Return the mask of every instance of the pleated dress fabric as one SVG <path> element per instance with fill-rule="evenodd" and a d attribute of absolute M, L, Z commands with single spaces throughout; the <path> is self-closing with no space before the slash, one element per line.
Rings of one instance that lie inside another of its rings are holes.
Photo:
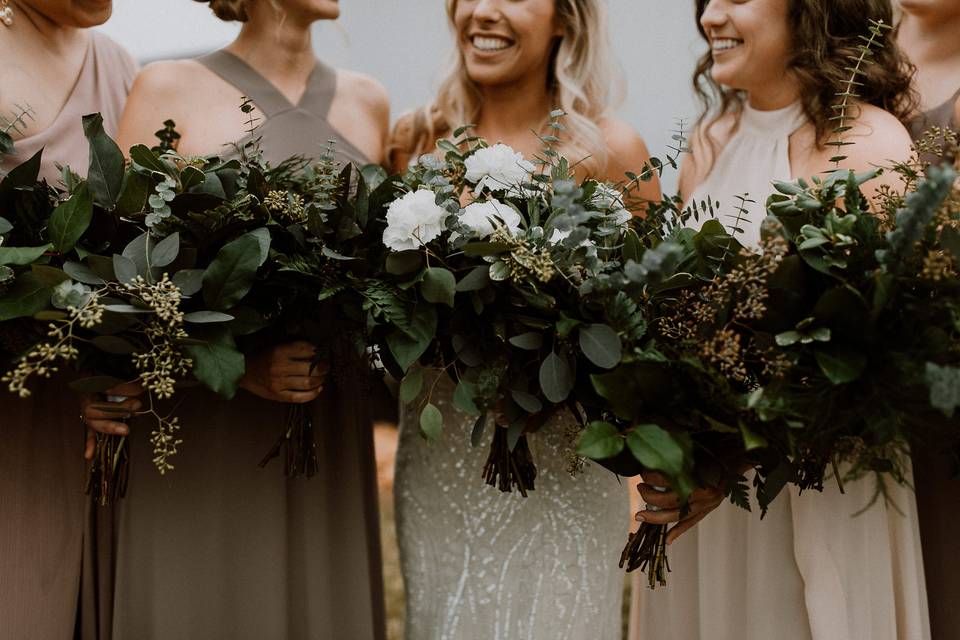
<path fill-rule="evenodd" d="M 949 459 L 934 448 L 920 446 L 914 448 L 913 453 L 915 484 L 922 542 L 933 639 L 947 638 L 960 633 L 960 555 L 956 554 L 955 545 L 960 538 L 960 511 L 955 507 L 960 490 L 960 478 L 955 474 Z M 932 125 L 958 131 L 955 106 L 960 96 L 960 89 L 950 99 L 938 107 L 924 113 L 907 124 L 912 136 L 918 140 Z M 947 156 L 941 158 L 929 157 L 924 159 L 933 162 L 954 162 L 955 158 Z"/>
<path fill-rule="evenodd" d="M 785 489 L 761 522 L 759 512 L 745 512 L 727 501 L 669 548 L 671 572 L 668 587 L 649 590 L 641 576 L 634 578 L 630 633 L 631 640 L 897 640 L 931 640 L 915 497 L 911 488 L 888 484 L 892 505 L 880 501 L 860 515 L 853 515 L 868 505 L 876 489 L 871 479 L 846 483 L 843 495 L 834 483 L 827 482 L 823 494 Z M 789 137 L 807 122 L 799 103 L 781 110 L 760 112 L 747 106 L 737 131 L 720 153 L 708 177 L 690 198 L 720 200 L 719 218 L 730 227 L 741 195 L 748 193 L 751 200 L 740 220 L 742 243 L 755 246 L 759 241 L 759 227 L 766 214 L 762 204 L 773 191 L 772 181 L 793 178 L 789 160 Z"/>
<path fill-rule="evenodd" d="M 32 397 L 22 400 L 0 387 L 0 552 L 0 640 L 59 640 L 104 638 L 109 631 L 110 562 L 109 551 L 111 511 L 93 508 L 84 492 L 85 464 L 82 457 L 85 433 L 79 418 L 79 397 L 67 387 L 68 374 L 34 384 Z M 83 176 L 88 170 L 88 147 L 81 124 L 82 115 L 101 112 L 106 132 L 114 134 L 137 67 L 127 52 L 103 34 L 92 32 L 79 76 L 63 108 L 49 128 L 15 141 L 15 156 L 0 158 L 0 169 L 8 171 L 44 147 L 41 176 L 54 184 L 61 175 L 54 162 L 64 163 Z M 11 360 L 0 357 L 0 366 L 6 371 Z"/>
<path fill-rule="evenodd" d="M 201 388 L 182 392 L 178 410 L 183 441 L 173 471 L 161 477 L 152 465 L 148 422 L 139 421 L 132 427 L 132 461 L 128 494 L 120 509 L 114 640 L 222 639 L 227 640 L 382 640 L 384 621 L 373 444 L 363 377 L 366 363 L 361 359 L 341 365 L 356 375 L 331 375 L 321 396 L 308 406 L 315 428 L 320 473 L 309 479 L 287 479 L 280 459 L 261 469 L 257 464 L 281 434 L 288 405 L 265 400 L 241 390 L 233 400 L 225 400 Z M 333 129 L 325 118 L 336 90 L 336 71 L 318 62 L 299 105 L 291 105 L 267 80 L 232 54 L 220 50 L 197 60 L 252 99 L 266 117 L 258 132 L 267 161 L 275 164 L 295 154 L 317 158 L 329 140 L 335 140 L 338 162 L 364 163 L 363 155 Z"/>

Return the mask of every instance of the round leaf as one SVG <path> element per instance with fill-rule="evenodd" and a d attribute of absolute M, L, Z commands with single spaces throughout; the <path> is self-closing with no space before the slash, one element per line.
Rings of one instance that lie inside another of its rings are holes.
<path fill-rule="evenodd" d="M 592 324 L 581 328 L 579 332 L 579 341 L 582 351 L 593 364 L 604 369 L 613 369 L 620 361 L 622 353 L 622 346 L 619 336 L 611 327 L 601 324 Z"/>
<path fill-rule="evenodd" d="M 426 270 L 421 288 L 424 298 L 429 302 L 437 304 L 444 304 L 452 308 L 454 305 L 454 300 L 456 289 L 456 279 L 452 272 L 444 268 L 433 267 Z"/>
<path fill-rule="evenodd" d="M 423 386 L 423 369 L 418 367 L 409 371 L 406 375 L 401 383 L 399 391 L 399 396 L 402 404 L 407 405 L 413 402 L 419 396 Z"/>
<path fill-rule="evenodd" d="M 551 402 L 557 404 L 566 400 L 573 388 L 573 375 L 570 367 L 566 361 L 554 352 L 551 352 L 542 363 L 539 373 L 539 382 L 546 398 Z"/>
<path fill-rule="evenodd" d="M 432 443 L 437 441 L 442 433 L 443 423 L 443 417 L 439 409 L 431 403 L 425 406 L 420 415 L 420 427 L 422 433 L 428 441 Z"/>

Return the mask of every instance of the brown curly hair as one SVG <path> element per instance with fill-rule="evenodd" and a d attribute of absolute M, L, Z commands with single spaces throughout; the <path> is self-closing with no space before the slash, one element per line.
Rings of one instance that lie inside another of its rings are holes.
<path fill-rule="evenodd" d="M 881 21 L 888 25 L 894 25 L 894 12 L 890 0 L 788 0 L 788 28 L 793 37 L 793 49 L 788 68 L 799 83 L 801 102 L 806 115 L 815 124 L 817 144 L 823 147 L 829 133 L 836 127 L 833 106 L 839 102 L 838 94 L 844 92 L 850 76 L 850 56 L 859 56 L 858 46 L 868 33 L 870 20 Z M 892 31 L 888 31 L 863 68 L 856 89 L 860 102 L 880 107 L 905 122 L 915 110 L 918 100 L 912 84 L 915 69 L 898 47 Z M 712 77 L 713 58 L 709 50 L 698 62 L 693 79 L 694 89 L 704 108 L 698 124 L 711 124 L 724 114 L 734 113 L 738 119 L 746 99 L 745 92 L 722 87 Z M 698 29 L 705 40 L 709 39 L 700 21 L 710 0 L 695 0 Z"/>
<path fill-rule="evenodd" d="M 195 0 L 195 1 L 209 4 L 211 9 L 216 16 L 222 20 L 227 21 L 233 21 L 246 22 L 248 18 L 247 11 L 247 7 L 249 0 Z"/>

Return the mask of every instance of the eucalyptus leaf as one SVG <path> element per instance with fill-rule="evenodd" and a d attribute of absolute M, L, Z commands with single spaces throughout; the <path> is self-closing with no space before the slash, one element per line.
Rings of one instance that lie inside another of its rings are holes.
<path fill-rule="evenodd" d="M 835 386 L 855 381 L 861 376 L 867 365 L 867 357 L 862 353 L 849 347 L 837 346 L 835 347 L 818 349 L 815 353 L 816 360 L 822 372 Z"/>
<path fill-rule="evenodd" d="M 213 261 L 206 270 L 203 277 L 203 295 L 206 303 L 210 309 L 224 311 L 228 310 L 242 300 L 252 288 L 260 262 L 261 250 L 261 240 L 253 234 L 246 234 L 222 247 Z"/>
<path fill-rule="evenodd" d="M 67 261 L 63 266 L 63 270 L 73 279 L 84 284 L 95 285 L 102 285 L 106 282 L 92 271 L 89 267 L 80 263 Z"/>
<path fill-rule="evenodd" d="M 592 324 L 579 328 L 579 343 L 583 352 L 590 361 L 597 366 L 604 369 L 612 369 L 619 364 L 622 354 L 622 343 L 617 333 L 610 326 L 602 324 Z"/>
<path fill-rule="evenodd" d="M 204 310 L 185 314 L 184 319 L 185 322 L 196 324 L 207 324 L 227 322 L 234 320 L 234 316 L 220 312 Z"/>
<path fill-rule="evenodd" d="M 477 416 L 482 413 L 477 406 L 474 397 L 475 389 L 473 384 L 465 380 L 461 380 L 458 384 L 454 392 L 453 399 L 455 406 L 465 413 L 472 416 Z"/>
<path fill-rule="evenodd" d="M 0 298 L 0 322 L 16 318 L 32 316 L 36 313 L 49 307 L 51 295 L 51 288 L 44 286 L 31 272 L 19 276 L 14 283 Z"/>
<path fill-rule="evenodd" d="M 13 230 L 13 225 L 6 219 L 0 216 L 0 235 L 5 234 Z"/>
<path fill-rule="evenodd" d="M 400 276 L 411 274 L 420 269 L 423 263 L 423 257 L 419 250 L 408 250 L 389 254 L 386 259 L 386 269 L 389 274 Z"/>
<path fill-rule="evenodd" d="M 443 425 L 443 416 L 439 409 L 432 403 L 428 403 L 421 412 L 419 421 L 421 432 L 430 443 L 434 443 L 439 440 L 442 433 Z"/>
<path fill-rule="evenodd" d="M 192 296 L 202 289 L 203 283 L 204 269 L 185 269 L 177 272 L 172 276 L 172 281 L 178 288 L 183 296 Z"/>
<path fill-rule="evenodd" d="M 168 266 L 178 257 L 180 250 L 180 234 L 175 232 L 165 238 L 155 245 L 151 247 L 148 255 L 150 267 L 162 268 Z"/>
<path fill-rule="evenodd" d="M 0 246 L 0 265 L 29 265 L 38 259 L 51 249 L 51 245 L 47 245 L 36 247 L 4 247 Z"/>
<path fill-rule="evenodd" d="M 566 400 L 573 388 L 574 381 L 573 374 L 566 360 L 553 351 L 544 359 L 539 371 L 539 381 L 545 397 L 552 403 L 558 404 Z"/>
<path fill-rule="evenodd" d="M 224 330 L 214 334 L 201 344 L 190 344 L 183 347 L 184 351 L 193 359 L 193 375 L 208 388 L 223 397 L 229 399 L 233 397 L 245 372 L 245 359 L 243 354 L 237 350 L 235 342 L 229 332 Z"/>
<path fill-rule="evenodd" d="M 113 269 L 117 279 L 121 283 L 126 284 L 137 278 L 138 274 L 137 266 L 132 259 L 124 256 L 115 254 L 113 257 Z"/>
<path fill-rule="evenodd" d="M 411 404 L 420 394 L 423 387 L 424 377 L 422 368 L 418 367 L 408 371 L 400 385 L 399 392 L 399 397 L 402 404 L 407 405 Z"/>
<path fill-rule="evenodd" d="M 490 282 L 489 273 L 489 268 L 485 266 L 478 266 L 472 270 L 457 283 L 456 288 L 456 292 L 463 292 L 480 291 L 487 287 Z"/>
<path fill-rule="evenodd" d="M 511 390 L 511 397 L 515 403 L 528 413 L 532 415 L 541 412 L 543 409 L 543 405 L 539 398 L 532 394 L 523 391 L 515 390 Z"/>
<path fill-rule="evenodd" d="M 543 334 L 536 332 L 528 332 L 509 338 L 508 342 L 515 347 L 523 350 L 534 351 L 539 350 L 543 345 Z"/>

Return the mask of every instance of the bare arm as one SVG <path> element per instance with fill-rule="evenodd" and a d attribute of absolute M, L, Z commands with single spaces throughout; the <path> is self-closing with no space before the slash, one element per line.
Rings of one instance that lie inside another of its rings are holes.
<path fill-rule="evenodd" d="M 602 179 L 614 183 L 623 183 L 626 172 L 640 173 L 649 165 L 650 153 L 644 141 L 636 131 L 622 121 L 608 119 L 600 123 L 608 153 L 607 166 Z M 659 178 L 655 175 L 648 181 L 639 183 L 635 195 L 646 202 L 659 202 L 662 196 Z"/>

